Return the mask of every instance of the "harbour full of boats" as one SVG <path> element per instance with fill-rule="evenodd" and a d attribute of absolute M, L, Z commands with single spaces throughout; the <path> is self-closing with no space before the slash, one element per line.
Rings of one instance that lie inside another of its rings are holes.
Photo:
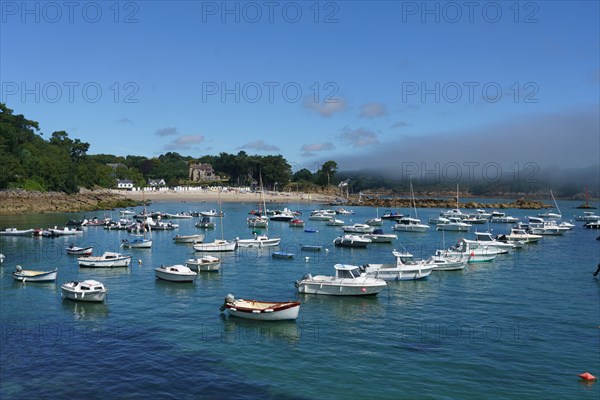
<path fill-rule="evenodd" d="M 226 239 L 223 222 L 233 214 L 214 209 L 203 211 L 167 213 L 125 210 L 114 220 L 110 217 L 74 220 L 48 228 L 25 228 L 8 227 L 0 230 L 0 236 L 20 240 L 67 237 L 70 245 L 63 247 L 70 263 L 75 263 L 89 278 L 64 282 L 60 287 L 62 298 L 69 301 L 105 302 L 109 288 L 93 272 L 132 268 L 132 261 L 145 251 L 152 252 L 156 247 L 154 238 L 158 235 L 169 235 L 168 251 L 173 262 L 152 268 L 157 281 L 176 285 L 195 284 L 201 274 L 209 272 L 218 275 L 228 264 L 223 261 L 228 253 L 251 252 L 269 256 L 274 264 L 282 266 L 289 262 L 306 262 L 321 257 L 329 272 L 324 274 L 299 273 L 294 288 L 290 285 L 289 299 L 243 300 L 228 294 L 220 310 L 232 317 L 268 321 L 297 319 L 302 303 L 296 297 L 315 295 L 340 296 L 376 296 L 396 281 L 426 280 L 433 273 L 463 270 L 473 263 L 489 263 L 503 255 L 543 241 L 545 236 L 560 236 L 581 227 L 588 228 L 599 225 L 600 217 L 588 211 L 574 217 L 576 224 L 558 219 L 558 213 L 527 217 L 522 221 L 503 212 L 480 210 L 466 214 L 458 208 L 439 212 L 439 216 L 428 218 L 428 224 L 421 223 L 415 206 L 408 217 L 397 211 L 386 210 L 380 218 L 379 213 L 360 222 L 352 210 L 319 209 L 310 211 L 311 228 L 304 229 L 304 234 L 323 234 L 311 237 L 302 244 L 289 242 L 284 231 L 303 232 L 295 227 L 305 227 L 301 212 L 285 208 L 281 210 L 265 210 L 264 215 L 251 211 L 251 216 L 239 221 L 240 228 L 252 229 L 246 236 Z M 25 285 L 57 281 L 63 269 L 69 265 L 50 265 L 45 270 L 34 270 L 17 264 L 11 278 Z M 417 259 L 402 245 L 408 237 L 418 240 L 421 235 L 439 235 L 443 244 L 421 259 Z M 87 230 L 105 228 L 107 235 L 117 235 L 121 251 L 100 251 L 85 241 Z M 388 256 L 378 259 L 364 258 L 361 263 L 343 262 L 345 252 L 362 252 L 373 246 L 380 246 Z M 501 234 L 491 234 L 490 224 L 508 224 Z M 0 266 L 11 265 L 11 254 L 0 256 Z M 269 236 L 266 232 L 274 226 L 279 227 L 276 236 Z M 445 246 L 445 235 L 454 235 L 452 245 Z M 170 231 L 179 230 L 183 225 L 187 232 L 174 235 Z M 221 234 L 206 230 L 220 226 Z M 297 252 L 289 252 L 289 246 L 297 246 Z M 261 296 L 248 287 L 248 294 Z M 181 224 L 173 224 L 172 219 L 179 219 Z M 336 257 L 328 260 L 336 248 Z M 340 214 L 349 222 L 337 219 Z M 234 258 L 238 263 L 245 260 Z"/>

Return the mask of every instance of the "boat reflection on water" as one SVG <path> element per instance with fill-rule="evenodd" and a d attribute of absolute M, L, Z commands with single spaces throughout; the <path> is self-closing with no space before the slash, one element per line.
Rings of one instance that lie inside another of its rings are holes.
<path fill-rule="evenodd" d="M 299 299 L 303 304 L 306 309 L 314 308 L 320 310 L 328 310 L 324 313 L 332 313 L 336 320 L 351 321 L 356 321 L 374 318 L 381 318 L 385 317 L 385 309 L 384 304 L 387 300 L 388 294 L 388 289 L 384 289 L 378 296 L 322 296 L 299 294 Z"/>
<path fill-rule="evenodd" d="M 228 317 L 221 313 L 221 318 L 223 322 L 223 330 L 220 337 L 216 337 L 216 339 L 226 343 L 246 344 L 257 343 L 272 343 L 276 342 L 297 343 L 301 338 L 301 331 L 295 321 L 270 321 L 250 320 L 233 317 Z"/>
<path fill-rule="evenodd" d="M 57 288 L 56 281 L 52 282 L 26 282 L 18 281 L 13 279 L 12 289 L 20 288 L 24 290 L 44 290 L 55 291 Z M 7 276 L 11 275 L 12 271 L 8 271 Z"/>
<path fill-rule="evenodd" d="M 74 314 L 75 320 L 80 321 L 90 321 L 107 318 L 109 315 L 109 309 L 108 305 L 104 302 L 89 302 L 67 301 L 62 302 L 63 309 L 67 312 L 71 312 Z"/>
<path fill-rule="evenodd" d="M 171 282 L 156 278 L 155 283 L 156 292 L 160 294 L 164 294 L 181 298 L 189 299 L 193 297 L 196 290 L 196 286 L 194 282 Z"/>

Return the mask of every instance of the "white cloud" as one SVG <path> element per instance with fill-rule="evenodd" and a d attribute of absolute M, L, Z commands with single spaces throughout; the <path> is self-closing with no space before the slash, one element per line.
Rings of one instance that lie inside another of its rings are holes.
<path fill-rule="evenodd" d="M 170 128 L 164 128 L 158 129 L 155 133 L 155 135 L 160 136 L 164 136 L 177 135 L 178 133 L 177 128 L 173 127 L 168 127 Z"/>
<path fill-rule="evenodd" d="M 309 157 L 315 155 L 315 152 L 325 151 L 332 150 L 335 148 L 332 143 L 328 142 L 324 143 L 306 144 L 301 147 L 302 155 L 304 157 Z"/>
<path fill-rule="evenodd" d="M 133 121 L 126 117 L 124 117 L 115 122 L 118 124 L 132 125 L 134 125 Z"/>
<path fill-rule="evenodd" d="M 387 109 L 384 103 L 372 102 L 374 103 L 369 103 L 362 105 L 359 116 L 367 118 L 375 118 L 384 116 L 388 115 Z"/>
<path fill-rule="evenodd" d="M 266 143 L 262 140 L 256 140 L 251 142 L 249 142 L 237 148 L 240 149 L 251 149 L 259 151 L 276 151 L 276 152 L 280 151 L 279 147 L 278 147 L 274 145 L 270 145 Z"/>
<path fill-rule="evenodd" d="M 349 128 L 345 128 L 343 132 L 340 137 L 345 143 L 353 146 L 359 148 L 371 146 L 379 144 L 379 141 L 376 134 L 373 132 L 361 127 L 357 129 L 353 130 Z"/>
<path fill-rule="evenodd" d="M 344 111 L 347 107 L 345 99 L 341 98 L 326 100 L 321 103 L 313 101 L 313 97 L 309 96 L 306 96 L 303 103 L 303 107 L 316 112 L 322 116 L 329 117 L 336 113 Z"/>
<path fill-rule="evenodd" d="M 164 150 L 180 150 L 191 149 L 192 145 L 201 143 L 204 139 L 204 135 L 183 135 L 164 146 Z"/>

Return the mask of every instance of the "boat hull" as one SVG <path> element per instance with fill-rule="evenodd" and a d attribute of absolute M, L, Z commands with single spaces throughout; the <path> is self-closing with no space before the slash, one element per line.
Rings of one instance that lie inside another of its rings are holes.
<path fill-rule="evenodd" d="M 416 232 L 421 233 L 428 232 L 430 228 L 428 225 L 401 225 L 397 224 L 392 228 L 396 231 L 412 232 Z"/>
<path fill-rule="evenodd" d="M 106 297 L 106 291 L 85 292 L 87 293 L 80 292 L 76 292 L 68 290 L 63 288 L 62 291 L 62 298 L 67 299 L 78 301 L 93 302 L 103 302 Z"/>
<path fill-rule="evenodd" d="M 202 243 L 193 245 L 195 251 L 202 252 L 221 252 L 234 251 L 237 246 L 237 242 L 228 242 L 222 243 Z"/>
<path fill-rule="evenodd" d="M 125 248 L 151 248 L 152 246 L 152 240 L 146 240 L 148 241 L 136 242 L 123 242 L 122 245 Z"/>
<path fill-rule="evenodd" d="M 301 280 L 295 283 L 299 293 L 310 294 L 330 295 L 335 296 L 375 296 L 388 285 L 386 282 L 380 279 L 374 279 L 364 276 L 354 279 L 341 279 L 331 276 L 318 275 L 313 277 L 311 276 L 305 277 Z"/>
<path fill-rule="evenodd" d="M 95 257 L 79 258 L 78 263 L 80 267 L 99 268 L 129 267 L 132 257 L 133 256 L 125 256 L 119 258 L 102 260 L 101 257 Z"/>
<path fill-rule="evenodd" d="M 43 272 L 23 270 L 20 272 L 13 272 L 12 276 L 15 280 L 25 282 L 52 282 L 56 280 L 57 275 L 57 271 L 56 269 L 52 271 Z"/>
<path fill-rule="evenodd" d="M 226 303 L 224 306 L 230 316 L 254 320 L 271 321 L 292 320 L 296 320 L 299 314 L 300 306 L 301 302 L 292 302 L 283 304 L 278 303 L 271 307 L 267 308 L 259 307 L 261 308 L 245 307 L 241 306 L 239 302 L 232 303 Z M 252 301 L 246 301 L 243 303 L 252 303 Z"/>
<path fill-rule="evenodd" d="M 250 240 L 252 239 L 246 240 L 238 240 L 238 244 L 237 242 L 238 247 L 243 248 L 256 248 L 273 247 L 279 245 L 281 239 L 277 238 L 279 239 L 257 240 Z"/>
<path fill-rule="evenodd" d="M 93 247 L 79 248 L 71 248 L 67 247 L 66 250 L 67 254 L 72 255 L 82 255 L 87 256 L 91 255 L 93 251 Z"/>
<path fill-rule="evenodd" d="M 177 236 L 173 239 L 175 243 L 199 243 L 203 241 L 205 236 L 203 235 L 191 235 L 187 236 Z"/>
<path fill-rule="evenodd" d="M 163 271 L 159 268 L 155 268 L 155 276 L 162 280 L 173 282 L 193 282 L 197 275 L 195 274 L 172 273 Z"/>
<path fill-rule="evenodd" d="M 431 273 L 433 269 L 433 265 L 411 266 L 399 266 L 392 264 L 366 264 L 366 277 L 381 279 L 387 281 L 419 280 L 427 278 Z"/>
<path fill-rule="evenodd" d="M 217 272 L 220 270 L 221 262 L 220 260 L 214 261 L 207 261 L 189 260 L 185 263 L 187 267 L 196 272 Z"/>

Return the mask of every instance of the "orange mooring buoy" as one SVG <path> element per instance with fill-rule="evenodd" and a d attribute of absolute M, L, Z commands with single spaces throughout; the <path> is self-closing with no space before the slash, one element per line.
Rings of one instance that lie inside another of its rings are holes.
<path fill-rule="evenodd" d="M 587 372 L 577 375 L 584 380 L 589 381 L 594 381 L 598 379 L 593 375 L 588 372 Z"/>

